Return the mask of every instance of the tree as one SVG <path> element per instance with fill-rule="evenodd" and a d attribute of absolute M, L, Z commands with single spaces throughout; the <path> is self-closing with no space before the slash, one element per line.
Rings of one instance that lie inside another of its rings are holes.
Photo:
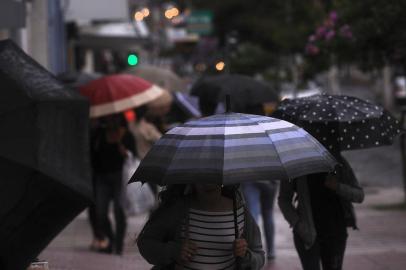
<path fill-rule="evenodd" d="M 355 40 L 354 46 L 350 52 L 353 59 L 363 68 L 369 70 L 385 66 L 386 64 L 406 66 L 406 30 L 406 13 L 406 1 L 402 0 L 365 0 L 361 1 L 343 0 L 336 0 L 335 5 L 336 7 L 351 27 Z"/>
<path fill-rule="evenodd" d="M 188 4 L 197 9 L 208 9 L 213 11 L 215 15 L 214 18 L 215 34 L 219 37 L 221 45 L 225 45 L 227 35 L 234 31 L 238 32 L 239 42 L 240 44 L 256 47 L 254 51 L 261 51 L 266 59 L 276 59 L 287 55 L 302 54 L 308 36 L 322 16 L 324 8 L 320 1 L 282 0 L 275 0 L 271 1 L 263 0 L 252 1 L 238 0 L 226 0 L 216 1 L 196 0 L 184 1 L 178 0 L 183 6 Z M 281 61 L 269 62 L 269 65 L 277 64 Z M 263 70 L 263 67 L 258 66 L 256 72 Z"/>

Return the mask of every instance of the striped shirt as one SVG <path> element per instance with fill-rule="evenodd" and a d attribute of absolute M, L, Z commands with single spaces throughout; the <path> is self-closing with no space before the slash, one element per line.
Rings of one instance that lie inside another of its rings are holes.
<path fill-rule="evenodd" d="M 235 258 L 233 254 L 233 243 L 235 240 L 235 235 L 234 216 L 233 211 L 219 212 L 211 212 L 193 209 L 189 209 L 189 241 L 194 242 L 197 247 L 197 252 L 187 264 L 183 265 L 183 269 L 192 269 L 201 270 L 205 269 L 216 270 L 220 270 L 235 269 Z M 237 211 L 238 221 L 239 235 L 241 235 L 243 230 L 245 221 L 244 208 L 240 207 Z M 185 239 L 186 231 L 186 225 L 183 221 L 182 232 L 182 238 Z"/>

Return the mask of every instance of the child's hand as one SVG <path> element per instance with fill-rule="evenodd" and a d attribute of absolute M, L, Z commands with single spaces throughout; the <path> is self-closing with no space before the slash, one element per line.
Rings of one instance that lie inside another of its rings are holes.
<path fill-rule="evenodd" d="M 246 240 L 242 238 L 241 238 L 234 240 L 234 255 L 237 257 L 244 257 L 246 254 L 248 245 Z"/>
<path fill-rule="evenodd" d="M 184 241 L 182 245 L 181 251 L 179 256 L 178 261 L 182 264 L 191 260 L 192 257 L 196 254 L 197 248 L 196 244 L 192 242 L 188 241 Z"/>

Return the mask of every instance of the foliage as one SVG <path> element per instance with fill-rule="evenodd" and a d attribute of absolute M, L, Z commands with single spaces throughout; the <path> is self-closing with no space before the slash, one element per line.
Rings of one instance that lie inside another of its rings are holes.
<path fill-rule="evenodd" d="M 305 47 L 306 58 L 305 73 L 315 73 L 318 71 L 327 69 L 332 63 L 337 64 L 350 60 L 346 57 L 354 41 L 353 34 L 350 25 L 345 23 L 339 16 L 337 12 L 332 10 L 324 20 L 322 24 L 318 26 L 314 32 L 308 37 L 308 41 Z"/>
<path fill-rule="evenodd" d="M 406 1 L 402 0 L 364 0 L 360 1 L 344 0 L 336 0 L 335 5 L 342 15 L 345 20 L 351 25 L 353 34 L 355 38 L 355 42 L 351 49 L 351 55 L 364 69 L 373 69 L 385 65 L 386 63 L 396 65 L 405 65 L 406 61 Z"/>
<path fill-rule="evenodd" d="M 232 73 L 236 73 L 250 75 L 255 75 L 255 71 L 262 71 L 269 67 L 273 63 L 277 62 L 276 56 L 265 50 L 257 44 L 248 42 L 242 44 L 238 46 L 234 52 L 230 56 L 230 64 Z"/>
<path fill-rule="evenodd" d="M 263 71 L 266 63 L 263 59 L 269 60 L 268 67 L 282 62 L 274 59 L 281 58 L 298 53 L 302 54 L 308 36 L 322 16 L 324 8 L 322 1 L 316 0 L 307 1 L 299 0 L 258 0 L 254 1 L 238 0 L 224 0 L 218 1 L 196 0 L 177 0 L 182 6 L 186 6 L 198 9 L 208 9 L 214 11 L 214 25 L 215 33 L 220 40 L 220 44 L 226 46 L 227 35 L 232 32 L 237 32 L 239 44 L 236 54 L 244 54 L 242 56 L 232 59 L 232 69 L 237 69 L 245 73 L 254 73 Z M 258 56 L 263 52 L 263 57 Z M 259 60 L 258 64 L 252 63 Z M 254 58 L 248 59 L 250 55 Z M 243 67 L 245 63 L 247 67 Z"/>

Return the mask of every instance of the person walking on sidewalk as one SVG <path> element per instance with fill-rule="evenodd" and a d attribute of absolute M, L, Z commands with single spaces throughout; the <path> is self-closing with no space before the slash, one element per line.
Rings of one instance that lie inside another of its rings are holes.
<path fill-rule="evenodd" d="M 281 181 L 280 191 L 278 199 L 278 203 L 283 215 L 293 229 L 294 243 L 304 270 L 341 270 L 343 262 L 346 245 L 347 236 L 347 226 L 357 230 L 356 219 L 352 203 L 361 203 L 364 198 L 364 193 L 357 180 L 350 166 L 347 162 L 341 155 L 336 153 L 334 156 L 341 164 L 337 166 L 336 174 L 331 174 L 321 173 L 309 175 L 288 181 Z"/>
<path fill-rule="evenodd" d="M 118 115 L 108 116 L 101 120 L 103 126 L 99 128 L 91 146 L 92 160 L 93 170 L 95 182 L 95 190 L 96 226 L 98 231 L 98 235 L 102 235 L 108 239 L 108 244 L 106 248 L 99 249 L 99 251 L 110 253 L 114 251 L 117 255 L 122 253 L 126 228 L 126 218 L 122 203 L 123 190 L 122 181 L 122 170 L 125 159 L 130 151 L 135 154 L 134 138 L 128 130 L 126 121 L 123 115 L 119 114 Z M 108 214 L 109 205 L 112 200 L 114 207 L 115 229 L 114 233 Z"/>
<path fill-rule="evenodd" d="M 156 141 L 159 140 L 162 134 L 154 124 L 149 121 L 147 115 L 148 111 L 148 107 L 145 105 L 135 108 L 136 122 L 129 122 L 129 129 L 135 138 L 135 140 L 137 151 L 137 157 L 142 160 Z M 148 184 L 156 197 L 158 193 L 158 187 L 156 184 L 148 183 Z"/>
<path fill-rule="evenodd" d="M 262 249 L 261 238 L 258 227 L 240 199 L 237 204 L 237 215 L 238 230 L 241 236 L 236 240 L 235 235 L 235 218 L 233 210 L 233 200 L 229 198 L 231 192 L 238 192 L 215 184 L 196 184 L 192 185 L 173 185 L 168 187 L 160 193 L 161 202 L 158 208 L 151 216 L 139 235 L 137 242 L 141 255 L 151 264 L 155 266 L 153 269 L 198 269 L 235 269 L 237 258 L 241 261 L 241 269 L 259 270 L 264 264 L 264 253 Z"/>
<path fill-rule="evenodd" d="M 276 194 L 278 186 L 277 181 L 274 180 L 270 181 L 263 181 L 251 183 L 245 183 L 241 186 L 246 200 L 248 209 L 252 214 L 257 224 L 259 225 L 260 216 L 262 218 L 263 227 L 265 235 L 266 253 L 268 261 L 271 261 L 275 259 L 275 250 L 274 243 L 275 229 L 273 213 Z"/>

